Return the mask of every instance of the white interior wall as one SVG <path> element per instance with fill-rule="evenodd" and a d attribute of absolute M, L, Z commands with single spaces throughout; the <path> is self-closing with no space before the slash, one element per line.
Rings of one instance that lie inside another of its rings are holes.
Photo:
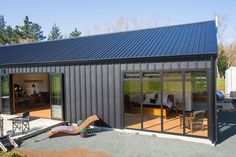
<path fill-rule="evenodd" d="M 230 67 L 230 68 L 226 70 L 225 77 L 225 93 L 226 95 L 230 95 L 231 90 L 232 91 L 236 91 L 236 67 Z"/>
<path fill-rule="evenodd" d="M 48 74 L 15 74 L 13 80 L 14 78 L 14 84 L 18 84 L 23 87 L 23 91 L 25 91 L 28 96 L 29 94 L 29 96 L 33 94 L 34 88 L 32 86 L 34 82 L 35 86 L 35 89 L 37 93 L 42 92 L 49 92 L 48 85 Z"/>
<path fill-rule="evenodd" d="M 183 90 L 182 82 L 177 82 L 171 81 L 173 82 L 162 82 L 164 83 L 163 90 L 163 94 L 173 94 L 174 96 L 175 101 L 176 99 L 183 100 L 183 93 L 182 88 Z M 192 111 L 192 87 L 191 82 L 189 82 L 185 84 L 185 110 L 188 111 Z"/>

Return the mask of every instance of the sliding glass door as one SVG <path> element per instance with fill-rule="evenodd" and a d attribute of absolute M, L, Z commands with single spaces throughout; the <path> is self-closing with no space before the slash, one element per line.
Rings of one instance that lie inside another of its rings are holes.
<path fill-rule="evenodd" d="M 164 132 L 176 134 L 199 136 L 208 137 L 208 111 L 208 94 L 207 90 L 208 85 L 206 71 L 196 71 L 190 72 L 186 71 L 174 72 L 168 72 L 162 71 L 160 72 L 150 72 L 128 73 L 124 74 L 124 93 L 124 127 L 127 128 L 138 129 L 151 131 Z"/>
<path fill-rule="evenodd" d="M 143 104 L 143 130 L 157 131 L 161 131 L 161 88 L 160 73 L 143 73 L 142 81 L 143 97 L 142 106 Z"/>
<path fill-rule="evenodd" d="M 125 74 L 124 79 L 123 85 L 124 93 L 124 126 L 127 128 L 137 129 L 141 129 L 142 128 L 141 117 L 142 119 L 141 112 L 141 92 L 140 73 L 128 73 L 130 74 Z"/>
<path fill-rule="evenodd" d="M 165 132 L 179 134 L 183 134 L 183 111 L 185 110 L 184 101 L 184 95 L 183 76 L 184 76 L 182 72 L 164 72 L 163 75 L 163 112 L 165 112 L 165 116 L 163 122 L 163 131 Z"/>
<path fill-rule="evenodd" d="M 50 74 L 50 97 L 51 111 L 51 115 L 52 119 L 56 119 L 63 120 L 63 79 L 62 74 Z"/>
<path fill-rule="evenodd" d="M 7 114 L 11 114 L 12 110 L 11 109 L 11 101 L 10 97 L 11 99 L 10 92 L 10 79 L 9 75 L 3 75 L 5 76 L 1 76 L 1 90 L 2 98 L 1 96 L 2 100 L 2 113 Z"/>

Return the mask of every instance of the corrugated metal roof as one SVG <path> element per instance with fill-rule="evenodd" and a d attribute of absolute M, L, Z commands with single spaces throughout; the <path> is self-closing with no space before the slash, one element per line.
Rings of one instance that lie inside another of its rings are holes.
<path fill-rule="evenodd" d="M 135 58 L 158 57 L 165 57 L 197 55 L 217 55 L 217 42 L 215 21 L 208 21 L 196 23 L 179 25 L 155 28 L 131 31 L 83 37 L 81 37 L 74 39 L 59 40 L 17 45 L 0 47 L 0 65 L 17 64 L 44 63 L 45 62 L 84 61 L 90 61 L 118 59 Z"/>

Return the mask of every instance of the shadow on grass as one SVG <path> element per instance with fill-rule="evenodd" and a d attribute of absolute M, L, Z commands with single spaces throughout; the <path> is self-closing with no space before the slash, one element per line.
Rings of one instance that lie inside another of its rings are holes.
<path fill-rule="evenodd" d="M 223 142 L 229 138 L 234 135 L 236 135 L 236 112 L 218 112 L 218 144 Z"/>

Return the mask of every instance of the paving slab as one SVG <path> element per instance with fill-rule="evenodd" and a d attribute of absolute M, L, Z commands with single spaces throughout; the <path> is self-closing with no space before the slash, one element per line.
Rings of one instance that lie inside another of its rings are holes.
<path fill-rule="evenodd" d="M 8 119 L 14 118 L 19 116 L 17 115 L 11 115 L 1 114 L 1 116 L 4 120 L 4 127 L 3 131 L 4 135 L 10 134 L 9 135 L 14 139 L 19 139 L 19 138 L 23 139 L 28 138 L 37 134 L 40 133 L 44 132 L 49 129 L 55 126 L 63 124 L 65 122 L 61 121 L 55 120 L 43 118 L 31 117 L 30 120 L 30 131 L 26 132 L 27 133 L 22 134 L 20 130 L 17 130 L 15 134 L 13 136 L 12 133 L 12 121 Z"/>

